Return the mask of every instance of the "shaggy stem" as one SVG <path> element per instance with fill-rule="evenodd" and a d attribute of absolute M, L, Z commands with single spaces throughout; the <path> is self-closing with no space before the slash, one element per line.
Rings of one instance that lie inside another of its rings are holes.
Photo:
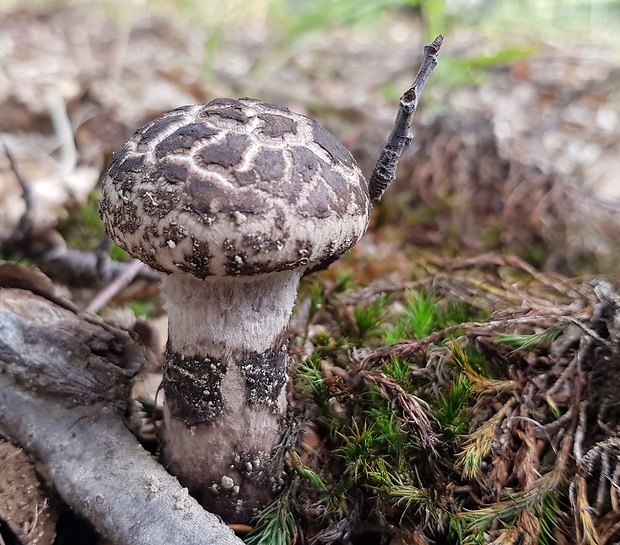
<path fill-rule="evenodd" d="M 205 507 L 219 514 L 228 521 L 241 522 L 254 515 L 270 501 L 281 485 L 282 461 L 273 458 L 273 450 L 281 437 L 286 406 L 287 360 L 286 329 L 296 296 L 300 273 L 288 271 L 250 277 L 209 278 L 202 280 L 179 274 L 166 277 L 161 285 L 167 299 L 169 334 L 165 360 L 164 389 L 166 395 L 163 458 L 166 465 Z"/>

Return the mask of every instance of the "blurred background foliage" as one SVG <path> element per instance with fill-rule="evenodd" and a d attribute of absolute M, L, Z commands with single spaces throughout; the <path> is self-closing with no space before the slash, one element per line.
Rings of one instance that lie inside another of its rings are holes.
<path fill-rule="evenodd" d="M 219 96 L 254 96 L 310 115 L 342 139 L 368 176 L 392 124 L 399 96 L 411 84 L 423 46 L 441 32 L 446 36 L 438 66 L 425 91 L 414 126 L 417 141 L 404 155 L 398 183 L 373 214 L 383 240 L 398 239 L 409 248 L 432 247 L 458 252 L 505 251 L 521 255 L 540 267 L 574 274 L 619 270 L 613 247 L 619 230 L 615 218 L 620 199 L 614 172 L 618 169 L 620 118 L 620 39 L 620 0 L 235 0 L 220 2 L 146 0 L 86 2 L 66 0 L 2 0 L 0 11 L 5 56 L 0 86 L 2 139 L 15 145 L 19 161 L 42 204 L 45 225 L 56 227 L 78 247 L 92 247 L 101 231 L 96 224 L 96 181 L 111 155 L 137 127 L 180 104 L 206 102 Z M 0 209 L 8 210 L 0 223 L 0 238 L 5 238 L 17 222 L 22 204 L 8 164 L 0 162 Z M 73 147 L 59 131 L 63 119 L 76 138 Z M 49 158 L 59 163 L 61 174 L 54 170 Z M 93 239 L 80 244 L 79 233 Z M 35 147 L 49 156 L 36 158 Z M 62 195 L 49 196 L 55 186 Z"/>

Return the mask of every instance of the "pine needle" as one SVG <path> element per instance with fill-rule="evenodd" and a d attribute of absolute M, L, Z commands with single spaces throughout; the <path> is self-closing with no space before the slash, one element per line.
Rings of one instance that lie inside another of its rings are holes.
<path fill-rule="evenodd" d="M 365 379 L 378 387 L 382 395 L 402 411 L 403 426 L 417 429 L 422 445 L 436 457 L 437 453 L 435 446 L 438 442 L 438 438 L 432 428 L 428 414 L 428 404 L 416 396 L 407 392 L 399 385 L 381 372 L 374 371 L 365 374 Z"/>
<path fill-rule="evenodd" d="M 497 502 L 480 509 L 458 513 L 455 518 L 466 522 L 466 530 L 470 532 L 484 532 L 498 519 L 510 524 L 515 523 L 522 513 L 529 509 L 539 513 L 548 495 L 556 492 L 564 481 L 566 468 L 569 452 L 570 440 L 564 439 L 553 469 L 532 483 L 531 487 L 521 492 L 514 494 L 510 499 Z"/>
<path fill-rule="evenodd" d="M 501 392 L 515 390 L 518 384 L 513 380 L 497 380 L 491 379 L 483 375 L 474 369 L 471 364 L 467 355 L 459 343 L 453 342 L 450 348 L 453 360 L 459 369 L 472 384 L 472 389 L 475 393 L 482 394 L 496 394 Z"/>
<path fill-rule="evenodd" d="M 598 533 L 592 515 L 593 510 L 588 501 L 587 496 L 587 483 L 585 478 L 580 475 L 575 476 L 576 500 L 575 513 L 583 535 L 578 545 L 596 545 L 600 543 Z"/>
<path fill-rule="evenodd" d="M 388 491 L 388 496 L 392 500 L 394 505 L 403 508 L 403 517 L 409 512 L 423 519 L 426 526 L 432 527 L 436 531 L 444 530 L 446 525 L 446 512 L 437 504 L 429 490 L 407 485 L 399 485 L 392 488 Z"/>

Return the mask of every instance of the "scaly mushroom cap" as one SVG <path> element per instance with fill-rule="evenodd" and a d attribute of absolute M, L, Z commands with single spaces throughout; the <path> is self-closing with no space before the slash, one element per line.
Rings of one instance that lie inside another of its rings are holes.
<path fill-rule="evenodd" d="M 312 268 L 335 259 L 354 245 L 367 229 L 371 207 L 367 186 L 359 167 L 349 152 L 335 137 L 312 120 L 283 108 L 251 99 L 217 99 L 205 105 L 187 106 L 172 111 L 142 128 L 117 152 L 103 181 L 100 213 L 108 233 L 115 242 L 130 254 L 157 270 L 168 273 L 188 273 L 198 277 L 230 275 L 251 275 L 296 268 Z"/>

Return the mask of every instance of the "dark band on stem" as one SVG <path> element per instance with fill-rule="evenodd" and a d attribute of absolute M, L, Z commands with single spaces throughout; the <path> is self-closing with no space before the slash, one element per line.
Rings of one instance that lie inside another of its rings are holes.
<path fill-rule="evenodd" d="M 172 416 L 190 426 L 213 422 L 223 411 L 223 401 L 221 391 L 221 384 L 227 368 L 226 364 L 220 360 L 207 357 L 193 357 L 180 354 L 170 349 L 169 344 L 166 349 L 164 364 L 163 386 L 166 393 L 166 400 Z"/>
<path fill-rule="evenodd" d="M 221 390 L 222 381 L 227 371 L 227 364 L 216 358 L 183 355 L 173 351 L 168 345 L 165 356 L 163 384 L 169 409 L 173 417 L 184 422 L 188 426 L 211 423 L 224 412 L 224 402 Z M 279 401 L 282 390 L 286 383 L 287 369 L 287 347 L 285 343 L 277 343 L 278 348 L 259 353 L 255 352 L 244 352 L 233 355 L 231 359 L 235 362 L 245 382 L 246 400 L 247 405 L 263 405 L 275 413 L 280 412 Z"/>
<path fill-rule="evenodd" d="M 284 343 L 279 349 L 272 349 L 261 353 L 253 352 L 245 355 L 242 359 L 238 360 L 240 370 L 245 379 L 248 405 L 263 405 L 275 412 L 280 412 L 279 401 L 280 395 L 286 382 L 287 370 L 287 347 Z"/>

